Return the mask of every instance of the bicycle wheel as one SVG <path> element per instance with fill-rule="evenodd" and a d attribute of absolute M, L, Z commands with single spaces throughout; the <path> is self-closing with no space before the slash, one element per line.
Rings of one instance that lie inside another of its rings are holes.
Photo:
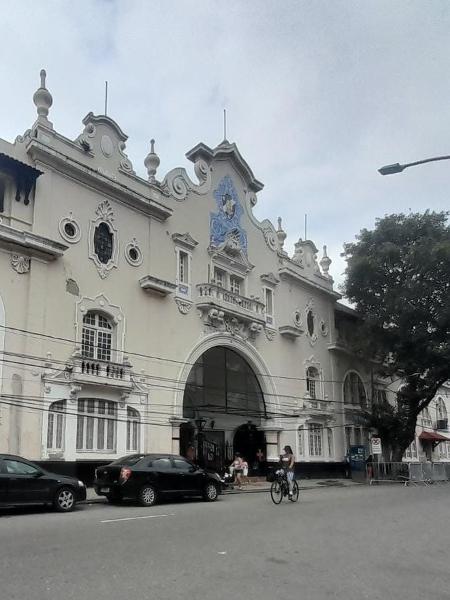
<path fill-rule="evenodd" d="M 272 483 L 270 491 L 271 496 L 272 500 L 275 504 L 279 504 L 282 500 L 283 496 L 283 492 L 281 484 L 277 481 L 276 481 Z"/>
<path fill-rule="evenodd" d="M 293 502 L 297 502 L 299 495 L 299 487 L 297 483 L 298 482 L 294 480 L 293 483 L 292 492 L 293 492 L 291 496 L 289 496 L 289 500 L 290 500 Z"/>

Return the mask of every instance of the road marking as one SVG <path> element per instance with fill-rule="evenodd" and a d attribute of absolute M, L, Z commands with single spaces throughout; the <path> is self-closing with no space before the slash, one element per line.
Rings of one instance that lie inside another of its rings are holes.
<path fill-rule="evenodd" d="M 128 521 L 142 519 L 147 519 L 165 517 L 175 516 L 174 512 L 169 514 L 148 515 L 144 516 L 130 517 L 114 519 L 111 519 L 100 521 L 100 523 L 111 523 L 124 521 Z"/>
<path fill-rule="evenodd" d="M 228 553 L 225 551 L 220 552 L 219 550 L 218 554 L 221 555 L 225 555 Z"/>

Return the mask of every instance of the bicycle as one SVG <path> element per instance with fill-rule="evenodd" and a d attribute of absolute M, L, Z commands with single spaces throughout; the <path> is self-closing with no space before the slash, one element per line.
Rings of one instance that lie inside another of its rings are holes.
<path fill-rule="evenodd" d="M 296 480 L 293 480 L 292 485 L 292 495 L 289 495 L 289 484 L 286 473 L 284 469 L 280 469 L 275 472 L 275 479 L 271 486 L 270 492 L 272 501 L 276 504 L 280 504 L 283 498 L 284 497 L 288 496 L 290 501 L 297 502 L 299 495 L 299 488 Z"/>

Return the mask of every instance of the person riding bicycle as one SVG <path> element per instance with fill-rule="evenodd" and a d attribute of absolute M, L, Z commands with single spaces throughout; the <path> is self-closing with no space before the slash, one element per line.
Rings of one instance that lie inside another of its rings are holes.
<path fill-rule="evenodd" d="M 280 462 L 283 469 L 285 471 L 288 482 L 289 488 L 289 496 L 291 499 L 293 492 L 294 471 L 295 463 L 295 458 L 291 447 L 287 445 L 283 450 L 284 454 L 280 455 Z"/>

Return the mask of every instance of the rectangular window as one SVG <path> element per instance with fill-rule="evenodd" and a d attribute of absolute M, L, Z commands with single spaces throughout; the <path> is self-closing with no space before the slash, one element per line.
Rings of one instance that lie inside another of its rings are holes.
<path fill-rule="evenodd" d="M 309 452 L 310 456 L 322 456 L 323 436 L 323 426 L 316 424 L 309 424 Z"/>
<path fill-rule="evenodd" d="M 49 407 L 47 429 L 47 448 L 53 450 L 62 450 L 64 441 L 64 431 L 65 421 L 66 401 L 59 401 L 54 403 Z"/>
<path fill-rule="evenodd" d="M 234 293 L 240 295 L 241 293 L 241 287 L 242 281 L 243 280 L 238 277 L 234 276 L 230 276 L 230 290 Z"/>
<path fill-rule="evenodd" d="M 223 270 L 216 268 L 214 270 L 214 278 L 216 285 L 217 285 L 224 288 L 226 287 L 226 274 Z"/>
<path fill-rule="evenodd" d="M 273 290 L 268 288 L 265 288 L 265 304 L 266 322 L 270 325 L 274 323 L 274 317 L 273 294 Z"/>
<path fill-rule="evenodd" d="M 361 445 L 362 438 L 361 437 L 361 432 L 360 428 L 355 428 L 354 432 L 355 438 L 355 445 Z"/>
<path fill-rule="evenodd" d="M 83 327 L 82 334 L 82 353 L 84 357 L 89 358 L 95 358 L 95 331 L 87 328 L 88 327 Z"/>
<path fill-rule="evenodd" d="M 178 275 L 179 283 L 189 284 L 189 257 L 187 253 L 183 251 L 179 251 L 179 264 Z"/>
<path fill-rule="evenodd" d="M 327 433 L 328 451 L 328 455 L 329 457 L 333 457 L 334 455 L 333 436 L 333 432 L 331 428 L 327 428 Z"/>
<path fill-rule="evenodd" d="M 115 402 L 102 400 L 88 399 L 78 400 L 77 431 L 77 435 L 76 446 L 78 451 L 115 451 L 116 443 L 116 434 L 117 406 Z"/>
<path fill-rule="evenodd" d="M 298 433 L 298 455 L 300 456 L 304 456 L 304 442 L 305 444 L 304 435 L 304 430 L 301 428 L 299 428 Z"/>

